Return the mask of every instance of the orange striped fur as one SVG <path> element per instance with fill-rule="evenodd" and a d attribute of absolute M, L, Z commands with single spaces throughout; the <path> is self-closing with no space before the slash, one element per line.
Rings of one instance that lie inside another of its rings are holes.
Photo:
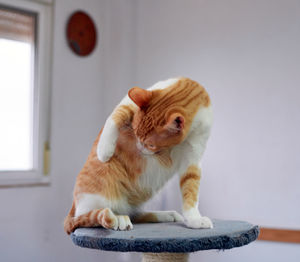
<path fill-rule="evenodd" d="M 193 207 L 194 207 L 197 202 L 198 198 L 198 191 L 200 183 L 201 174 L 200 170 L 197 166 L 191 165 L 187 170 L 185 174 L 181 177 L 180 182 L 180 187 L 182 195 L 183 201 L 183 209 L 187 210 Z"/>
<path fill-rule="evenodd" d="M 138 210 L 140 206 L 152 197 L 159 188 L 152 188 L 149 184 L 151 180 L 143 179 L 144 175 L 149 175 L 149 156 L 156 160 L 156 169 L 163 170 L 167 173 L 174 173 L 178 160 L 174 160 L 171 156 L 174 149 L 187 138 L 195 116 L 200 108 L 210 107 L 210 99 L 204 88 L 196 82 L 187 78 L 180 78 L 177 82 L 163 89 L 155 90 L 145 90 L 138 88 L 131 89 L 128 94 L 134 103 L 119 105 L 114 111 L 111 117 L 118 130 L 118 136 L 113 154 L 107 162 L 99 160 L 99 155 L 97 156 L 97 146 L 103 137 L 103 128 L 96 139 L 85 164 L 77 177 L 73 195 L 73 204 L 64 224 L 65 231 L 69 234 L 78 227 L 88 227 L 101 226 L 107 228 L 114 228 L 119 216 L 123 216 L 124 221 L 128 221 L 129 216 L 134 217 L 134 210 Z M 194 206 L 197 200 L 200 177 L 200 171 L 196 165 L 190 165 L 181 178 L 180 183 L 184 204 L 184 210 Z M 110 204 L 97 208 L 76 216 L 76 212 L 79 204 L 85 196 L 96 196 Z M 155 214 L 146 213 L 134 218 L 136 222 L 155 222 L 159 220 Z M 178 215 L 168 214 L 169 219 L 176 221 Z M 145 156 L 139 145 L 145 150 L 152 155 Z M 124 209 L 126 205 L 130 210 L 126 213 L 122 213 Z M 163 178 L 155 178 L 157 171 L 153 176 L 153 181 Z M 171 175 L 166 178 L 163 183 L 167 181 Z"/>
<path fill-rule="evenodd" d="M 136 135 L 140 138 L 142 142 L 155 143 L 157 150 L 179 144 L 185 137 L 188 132 L 193 119 L 200 106 L 207 107 L 210 105 L 210 99 L 205 89 L 196 82 L 186 78 L 181 78 L 178 82 L 171 86 L 162 90 L 156 90 L 152 91 L 152 97 L 146 109 L 138 111 L 134 116 L 132 124 L 135 130 Z M 173 114 L 179 114 L 183 116 L 185 120 L 183 132 L 179 135 L 170 136 L 163 127 L 166 125 L 168 120 Z M 150 139 L 148 136 L 154 133 Z"/>

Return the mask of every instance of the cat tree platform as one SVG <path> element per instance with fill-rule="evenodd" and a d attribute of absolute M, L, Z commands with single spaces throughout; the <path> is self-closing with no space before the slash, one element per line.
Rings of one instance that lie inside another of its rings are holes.
<path fill-rule="evenodd" d="M 240 221 L 213 220 L 214 229 L 192 229 L 188 228 L 182 223 L 163 223 L 141 224 L 134 224 L 134 228 L 129 231 L 119 231 L 109 230 L 102 228 L 78 228 L 71 234 L 71 238 L 74 243 L 81 247 L 119 252 L 143 252 L 143 261 L 188 261 L 188 254 L 192 252 L 214 249 L 230 249 L 236 247 L 240 247 L 254 241 L 258 237 L 259 231 L 258 226 L 253 225 L 246 222 Z"/>

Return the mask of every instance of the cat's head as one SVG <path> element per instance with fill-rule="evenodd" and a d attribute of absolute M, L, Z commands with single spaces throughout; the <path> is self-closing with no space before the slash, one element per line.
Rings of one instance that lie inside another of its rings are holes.
<path fill-rule="evenodd" d="M 169 95 L 168 97 L 160 90 L 155 90 L 151 91 L 142 89 L 137 87 L 135 87 L 129 90 L 128 94 L 131 99 L 138 107 L 138 109 L 134 115 L 132 125 L 137 141 L 137 146 L 140 151 L 145 154 L 153 154 L 158 153 L 165 149 L 169 148 L 178 144 L 184 139 L 186 121 L 183 110 L 169 101 L 173 99 Z"/>

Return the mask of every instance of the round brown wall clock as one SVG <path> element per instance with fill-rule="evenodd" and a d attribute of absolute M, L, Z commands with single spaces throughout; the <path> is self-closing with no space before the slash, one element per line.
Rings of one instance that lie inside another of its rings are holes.
<path fill-rule="evenodd" d="M 77 11 L 71 15 L 68 21 L 67 26 L 67 40 L 70 47 L 77 55 L 84 56 L 89 55 L 94 49 L 96 45 L 97 38 L 97 34 L 95 25 L 93 21 L 90 16 L 86 13 L 82 11 Z"/>

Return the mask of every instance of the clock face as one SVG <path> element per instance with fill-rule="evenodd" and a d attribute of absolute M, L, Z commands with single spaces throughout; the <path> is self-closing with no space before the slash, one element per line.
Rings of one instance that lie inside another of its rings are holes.
<path fill-rule="evenodd" d="M 84 56 L 89 55 L 94 49 L 96 45 L 97 37 L 96 29 L 93 21 L 88 14 L 82 11 L 78 11 L 73 13 L 69 19 L 67 25 L 67 33 L 66 31 L 68 43 L 70 47 L 77 55 Z"/>

